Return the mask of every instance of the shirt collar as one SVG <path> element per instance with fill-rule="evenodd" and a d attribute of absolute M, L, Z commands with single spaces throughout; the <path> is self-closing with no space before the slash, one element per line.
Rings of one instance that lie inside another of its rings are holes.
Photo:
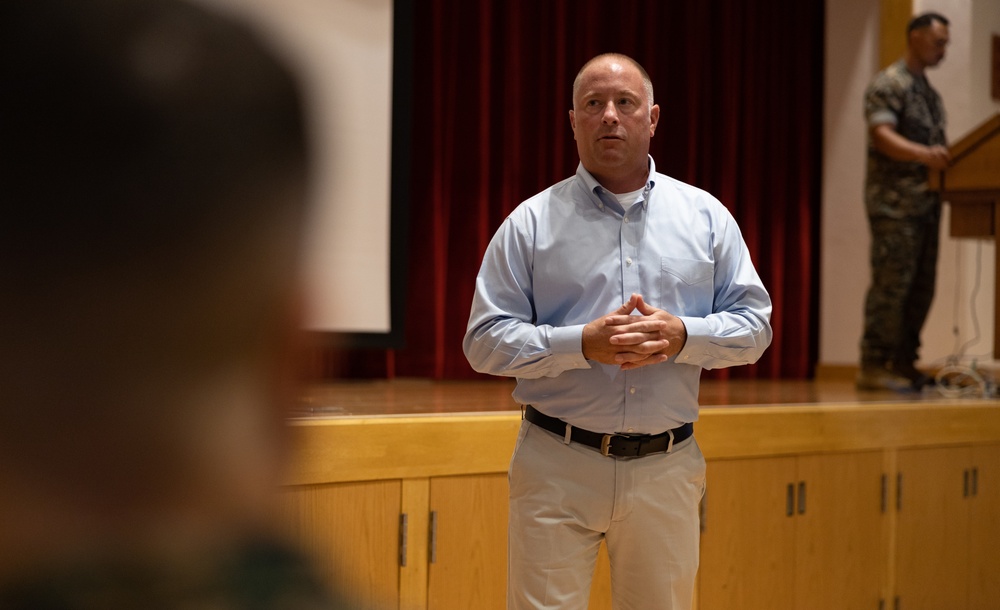
<path fill-rule="evenodd" d="M 578 166 L 576 175 L 582 182 L 587 192 L 592 196 L 591 198 L 594 205 L 603 210 L 607 201 L 614 202 L 617 206 L 617 201 L 593 176 L 589 171 L 585 169 L 581 162 Z M 649 173 L 647 178 L 643 203 L 644 208 L 648 208 L 648 193 L 652 190 L 655 185 L 655 163 L 650 154 L 648 158 Z"/>

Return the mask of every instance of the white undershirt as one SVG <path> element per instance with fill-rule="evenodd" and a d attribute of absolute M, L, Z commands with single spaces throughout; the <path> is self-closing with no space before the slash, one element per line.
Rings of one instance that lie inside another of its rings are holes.
<path fill-rule="evenodd" d="M 627 193 L 619 194 L 614 194 L 623 209 L 627 210 L 638 200 L 645 189 L 645 187 Z"/>

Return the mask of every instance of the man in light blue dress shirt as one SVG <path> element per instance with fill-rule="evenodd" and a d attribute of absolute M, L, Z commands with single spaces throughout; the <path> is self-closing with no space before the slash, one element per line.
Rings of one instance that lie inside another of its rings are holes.
<path fill-rule="evenodd" d="M 698 558 L 698 504 L 704 492 L 705 462 L 691 431 L 697 416 L 700 370 L 754 363 L 771 342 L 770 301 L 731 213 L 710 194 L 658 173 L 648 150 L 659 116 L 649 76 L 637 62 L 621 54 L 604 54 L 589 61 L 576 77 L 569 116 L 581 162 L 576 174 L 522 203 L 501 225 L 483 257 L 464 343 L 465 354 L 476 371 L 518 378 L 513 397 L 526 408 L 510 468 L 509 609 L 586 609 L 599 545 L 606 540 L 612 569 L 612 594 L 615 609 L 691 609 Z"/>

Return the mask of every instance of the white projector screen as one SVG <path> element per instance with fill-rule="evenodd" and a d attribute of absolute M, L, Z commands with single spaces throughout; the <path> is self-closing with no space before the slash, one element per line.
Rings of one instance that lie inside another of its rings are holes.
<path fill-rule="evenodd" d="M 230 12 L 247 15 L 261 26 L 298 70 L 305 83 L 315 150 L 313 202 L 305 251 L 305 277 L 308 294 L 307 330 L 362 336 L 386 336 L 385 344 L 392 343 L 391 334 L 401 330 L 393 327 L 392 289 L 393 101 L 394 3 L 406 8 L 410 4 L 388 0 L 200 0 Z"/>

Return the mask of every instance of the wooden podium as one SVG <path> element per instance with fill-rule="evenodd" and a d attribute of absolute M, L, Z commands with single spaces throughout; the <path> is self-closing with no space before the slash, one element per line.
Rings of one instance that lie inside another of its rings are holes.
<path fill-rule="evenodd" d="M 951 205 L 950 235 L 954 237 L 986 238 L 995 240 L 1000 233 L 1000 114 L 996 114 L 950 147 L 952 161 L 947 169 L 931 172 L 929 181 L 931 189 L 941 191 L 942 200 Z M 994 358 L 1000 358 L 1000 276 L 1000 246 L 996 250 L 994 302 L 994 331 L 993 344 Z"/>

